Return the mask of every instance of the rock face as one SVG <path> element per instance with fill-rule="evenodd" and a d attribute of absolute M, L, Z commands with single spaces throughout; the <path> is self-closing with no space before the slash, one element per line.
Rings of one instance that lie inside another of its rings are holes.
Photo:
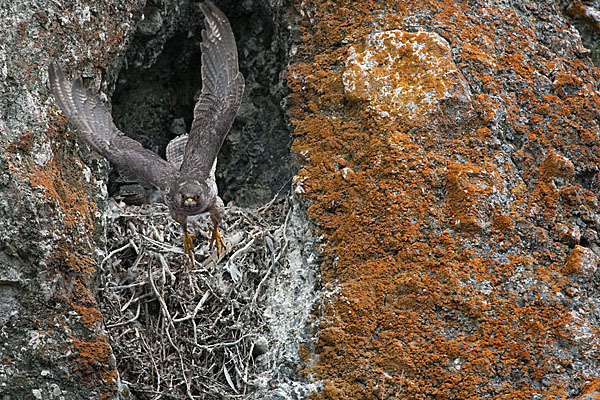
<path fill-rule="evenodd" d="M 45 84 L 49 60 L 56 59 L 69 70 L 83 71 L 84 76 L 96 90 L 102 80 L 111 81 L 136 23 L 143 1 L 122 2 L 109 0 L 96 2 L 24 1 L 5 1 L 0 4 L 0 20 L 4 28 L 0 44 L 0 166 L 0 309 L 0 394 L 7 399 L 110 398 L 129 397 L 121 388 L 115 361 L 102 329 L 102 318 L 96 307 L 94 282 L 95 266 L 101 256 L 99 249 L 103 236 L 103 213 L 106 191 L 101 180 L 106 174 L 106 164 L 87 150 L 76 145 L 63 117 L 59 116 L 48 98 L 49 92 Z"/>
<path fill-rule="evenodd" d="M 464 399 L 503 398 L 519 399 L 598 398 L 600 334 L 597 312 L 600 301 L 598 285 L 600 163 L 598 74 L 574 24 L 587 23 L 586 39 L 598 36 L 598 8 L 589 2 L 504 2 L 346 1 L 334 3 L 315 0 L 296 4 L 303 29 L 290 70 L 290 110 L 295 126 L 294 148 L 305 163 L 296 180 L 311 203 L 309 214 L 325 238 L 322 284 L 336 289 L 318 309 L 319 340 L 306 356 L 305 375 L 323 382 L 323 389 L 311 397 L 325 399 L 416 398 Z"/>
<path fill-rule="evenodd" d="M 355 46 L 350 46 L 343 75 L 344 91 L 347 97 L 352 100 L 366 102 L 380 117 L 393 120 L 397 118 L 425 119 L 431 110 L 443 102 L 453 98 L 468 104 L 470 100 L 470 91 L 464 79 L 452 59 L 449 46 L 443 38 L 435 33 L 425 32 L 411 33 L 398 30 L 370 34 L 364 41 Z"/>

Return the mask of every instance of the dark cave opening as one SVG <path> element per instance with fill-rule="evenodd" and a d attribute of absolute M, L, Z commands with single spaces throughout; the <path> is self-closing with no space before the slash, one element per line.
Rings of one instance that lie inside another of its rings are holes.
<path fill-rule="evenodd" d="M 115 92 L 112 98 L 113 114 L 117 125 L 130 136 L 147 144 L 151 143 L 150 148 L 164 157 L 165 148 L 169 141 L 177 135 L 186 132 L 192 122 L 195 93 L 199 93 L 202 85 L 200 70 L 201 50 L 193 51 L 184 47 L 181 34 L 172 38 L 165 43 L 164 51 L 157 59 L 155 64 L 148 68 L 134 66 L 121 71 L 118 80 Z M 186 122 L 183 131 L 177 122 L 182 119 Z M 181 62 L 176 61 L 181 58 Z"/>
<path fill-rule="evenodd" d="M 281 104 L 288 92 L 282 79 L 287 63 L 288 34 L 281 17 L 277 16 L 266 1 L 246 1 L 242 4 L 232 1 L 216 1 L 216 5 L 228 16 L 237 41 L 240 69 L 246 80 L 244 99 L 236 120 L 218 155 L 217 180 L 220 195 L 226 203 L 232 202 L 240 206 L 256 206 L 268 201 L 289 183 L 294 170 L 290 154 L 291 136 Z M 201 89 L 201 31 L 204 27 L 204 20 L 198 2 L 184 2 L 176 5 L 149 1 L 126 56 L 125 66 L 120 72 L 112 99 L 113 114 L 117 127 L 164 157 L 166 146 L 171 139 L 188 131 L 193 119 L 193 108 Z M 139 204 L 156 199 L 155 191 L 142 183 L 143 190 L 136 178 L 125 172 L 112 172 L 109 183 L 109 194 L 120 196 L 127 202 Z"/>

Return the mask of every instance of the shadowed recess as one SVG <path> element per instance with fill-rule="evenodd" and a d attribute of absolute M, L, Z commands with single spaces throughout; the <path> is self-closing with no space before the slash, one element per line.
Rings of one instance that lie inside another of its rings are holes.
<path fill-rule="evenodd" d="M 287 31 L 280 32 L 276 16 L 271 15 L 269 5 L 250 1 L 242 7 L 231 2 L 215 2 L 229 18 L 238 44 L 240 68 L 246 80 L 246 91 L 240 111 L 218 157 L 217 178 L 220 193 L 226 203 L 233 201 L 238 205 L 249 206 L 261 204 L 271 199 L 280 189 L 289 184 L 292 171 L 289 148 L 291 143 L 290 135 L 280 104 L 286 92 L 281 82 L 286 63 Z M 165 147 L 172 138 L 189 130 L 193 117 L 193 108 L 201 89 L 201 32 L 203 25 L 198 2 L 185 2 L 176 11 L 150 2 L 145 9 L 144 16 L 132 41 L 125 65 L 120 74 L 112 100 L 114 118 L 118 127 L 164 157 Z M 111 195 L 129 193 L 137 179 L 127 174 L 112 173 L 109 188 Z M 129 197 L 130 202 L 138 204 L 154 200 L 152 188 L 146 188 L 142 196 Z M 135 195 L 140 188 L 133 187 Z"/>

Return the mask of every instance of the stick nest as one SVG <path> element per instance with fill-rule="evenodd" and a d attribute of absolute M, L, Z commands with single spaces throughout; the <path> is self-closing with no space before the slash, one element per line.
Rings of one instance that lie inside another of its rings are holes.
<path fill-rule="evenodd" d="M 258 382 L 255 358 L 267 351 L 268 328 L 261 303 L 269 277 L 288 247 L 284 229 L 292 207 L 286 198 L 273 201 L 255 211 L 228 206 L 221 229 L 228 249 L 218 260 L 215 252 L 208 249 L 210 221 L 206 214 L 188 219 L 189 230 L 197 235 L 194 265 L 183 251 L 181 227 L 170 217 L 168 208 L 161 204 L 130 206 L 110 201 L 107 225 L 107 256 L 101 263 L 100 286 L 100 305 L 121 378 L 138 399 L 198 399 L 247 398 Z"/>

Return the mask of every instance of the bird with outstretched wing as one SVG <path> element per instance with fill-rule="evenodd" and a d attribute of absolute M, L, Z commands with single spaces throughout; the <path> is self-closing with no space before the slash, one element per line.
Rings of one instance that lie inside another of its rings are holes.
<path fill-rule="evenodd" d="M 202 80 L 201 95 L 194 108 L 194 118 L 189 133 L 173 139 L 167 147 L 165 160 L 133 139 L 126 136 L 116 127 L 109 112 L 97 95 L 84 88 L 81 78 L 76 78 L 72 84 L 66 79 L 60 66 L 54 63 L 49 66 L 49 84 L 57 103 L 71 123 L 77 128 L 79 135 L 90 147 L 119 167 L 129 170 L 156 187 L 162 194 L 173 218 L 181 224 L 184 234 L 183 239 L 184 249 L 193 261 L 193 236 L 187 231 L 187 217 L 208 211 L 213 225 L 210 246 L 215 246 L 219 255 L 225 246 L 218 228 L 222 220 L 224 207 L 222 199 L 218 196 L 215 175 L 217 156 L 225 137 L 230 129 L 240 106 L 245 84 L 244 77 L 239 71 L 236 43 L 231 27 L 225 15 L 210 0 L 200 6 L 204 14 L 206 27 L 202 32 L 202 64 L 201 68 Z"/>

